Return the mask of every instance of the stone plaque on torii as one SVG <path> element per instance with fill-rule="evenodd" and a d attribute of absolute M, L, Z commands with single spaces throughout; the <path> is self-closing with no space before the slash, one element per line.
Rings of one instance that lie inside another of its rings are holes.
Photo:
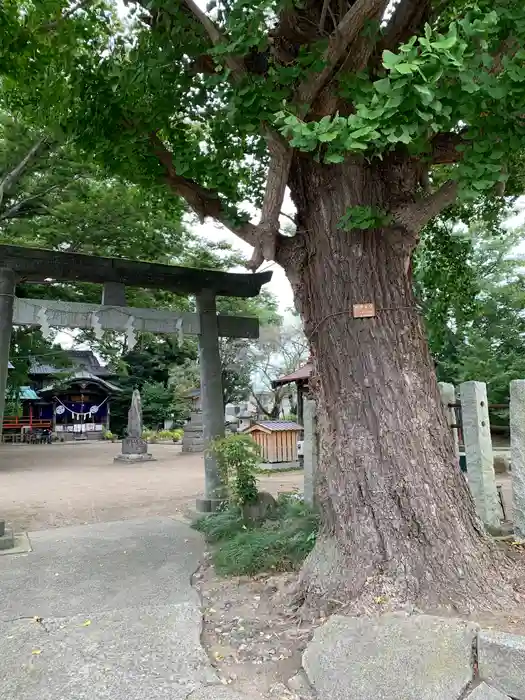
<path fill-rule="evenodd" d="M 258 296 L 262 286 L 271 279 L 272 273 L 233 273 L 127 260 L 4 245 L 0 245 L 0 438 L 2 429 L 11 331 L 13 325 L 25 325 L 95 329 L 99 333 L 107 329 L 125 333 L 132 341 L 135 334 L 142 331 L 175 335 L 189 334 L 198 336 L 201 379 L 203 434 L 205 446 L 217 437 L 224 436 L 224 419 L 219 337 L 259 338 L 259 320 L 216 314 L 216 296 L 228 296 L 246 298 Z M 98 282 L 104 285 L 101 305 L 57 301 L 42 299 L 20 299 L 15 297 L 16 282 Z M 161 289 L 181 294 L 196 295 L 197 314 L 126 307 L 125 300 L 125 286 Z M 224 497 L 224 489 L 214 455 L 205 450 L 205 493 L 196 506 L 202 511 L 214 510 Z"/>

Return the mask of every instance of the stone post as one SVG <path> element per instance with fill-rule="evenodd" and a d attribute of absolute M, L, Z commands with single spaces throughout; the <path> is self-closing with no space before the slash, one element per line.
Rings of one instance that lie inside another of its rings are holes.
<path fill-rule="evenodd" d="M 495 478 L 486 388 L 486 384 L 482 382 L 469 381 L 461 384 L 460 391 L 462 414 L 462 421 L 467 469 L 468 481 L 479 517 L 489 529 L 500 529 L 500 507 Z"/>
<path fill-rule="evenodd" d="M 513 501 L 513 519 L 515 538 L 519 541 L 525 541 L 525 380 L 512 380 L 510 384 L 510 429 L 511 451 L 511 470 Z"/>
<path fill-rule="evenodd" d="M 453 384 L 441 382 L 438 385 L 447 423 L 452 432 L 456 457 L 459 462 L 459 448 L 458 429 L 452 426 L 457 425 L 457 421 L 455 409 L 448 406 L 452 404 L 456 403 L 456 399 L 455 388 Z"/>
<path fill-rule="evenodd" d="M 218 325 L 215 294 L 208 290 L 203 290 L 196 298 L 200 324 L 199 343 L 199 352 L 201 383 L 201 392 L 205 470 L 205 485 L 204 498 L 197 500 L 197 510 L 201 512 L 213 512 L 223 503 L 226 496 L 226 487 L 221 478 L 216 458 L 209 448 L 214 438 L 223 437 L 225 432 L 221 362 L 219 351 L 219 344 Z"/>
<path fill-rule="evenodd" d="M 316 402 L 311 399 L 305 399 L 303 405 L 304 445 L 304 499 L 307 504 L 311 506 L 315 506 L 315 491 L 316 473 L 318 461 L 318 442 L 316 412 Z"/>
<path fill-rule="evenodd" d="M 5 268 L 0 268 L 0 443 L 2 440 L 3 422 L 9 359 L 9 353 L 10 343 L 13 321 L 13 314 L 15 287 L 15 275 L 12 269 Z"/>
<path fill-rule="evenodd" d="M 13 314 L 15 287 L 15 274 L 11 269 L 5 268 L 0 268 L 0 443 L 2 442 L 3 422 L 8 371 L 10 343 L 13 321 Z M 5 522 L 0 515 L 0 550 L 11 549 L 14 545 L 13 532 L 6 529 Z"/>

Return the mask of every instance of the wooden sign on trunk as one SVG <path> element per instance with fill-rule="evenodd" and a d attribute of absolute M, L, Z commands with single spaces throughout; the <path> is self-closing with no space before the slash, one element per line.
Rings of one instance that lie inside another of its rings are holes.
<path fill-rule="evenodd" d="M 360 304 L 353 304 L 353 318 L 368 318 L 375 317 L 376 314 L 375 305 L 374 303 L 364 303 Z"/>

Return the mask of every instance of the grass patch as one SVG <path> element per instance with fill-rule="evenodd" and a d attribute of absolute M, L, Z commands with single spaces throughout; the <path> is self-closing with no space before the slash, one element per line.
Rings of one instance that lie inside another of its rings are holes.
<path fill-rule="evenodd" d="M 202 517 L 193 524 L 195 528 L 203 533 L 206 539 L 212 546 L 213 559 L 217 572 L 223 575 L 252 575 L 262 572 L 275 572 L 292 571 L 298 569 L 315 544 L 319 523 L 316 513 L 297 498 L 280 496 L 275 512 L 262 524 L 248 524 L 244 522 L 240 508 L 231 507 L 221 512 Z"/>

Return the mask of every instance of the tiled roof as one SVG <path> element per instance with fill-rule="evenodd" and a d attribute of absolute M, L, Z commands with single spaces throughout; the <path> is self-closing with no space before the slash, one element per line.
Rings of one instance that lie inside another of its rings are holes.
<path fill-rule="evenodd" d="M 91 374 L 100 377 L 111 376 L 111 371 L 100 363 L 94 354 L 91 350 L 67 350 L 66 354 L 73 368 L 89 372 Z M 41 363 L 36 360 L 31 362 L 29 373 L 33 375 L 47 375 L 59 373 L 66 371 L 67 372 L 69 368 L 60 367 L 56 367 L 50 364 L 45 363 Z"/>
<path fill-rule="evenodd" d="M 297 423 L 293 421 L 256 421 L 251 429 L 255 428 L 259 426 L 271 431 L 275 432 L 293 430 L 303 430 L 302 426 Z"/>
<path fill-rule="evenodd" d="M 113 392 L 117 393 L 122 391 L 122 389 L 114 384 L 107 381 L 102 378 L 83 370 L 75 372 L 68 377 L 68 381 L 71 382 L 81 380 L 91 381 L 92 382 L 100 385 L 105 388 L 109 392 Z M 51 384 L 44 386 L 41 390 L 43 393 L 54 389 L 56 385 Z"/>
<path fill-rule="evenodd" d="M 295 382 L 299 380 L 307 380 L 311 375 L 313 367 L 309 362 L 302 367 L 290 374 L 279 378 L 271 383 L 274 387 L 277 386 Z"/>
<path fill-rule="evenodd" d="M 27 386 L 24 386 L 19 388 L 19 400 L 38 400 L 39 398 L 38 394 L 32 388 Z"/>

